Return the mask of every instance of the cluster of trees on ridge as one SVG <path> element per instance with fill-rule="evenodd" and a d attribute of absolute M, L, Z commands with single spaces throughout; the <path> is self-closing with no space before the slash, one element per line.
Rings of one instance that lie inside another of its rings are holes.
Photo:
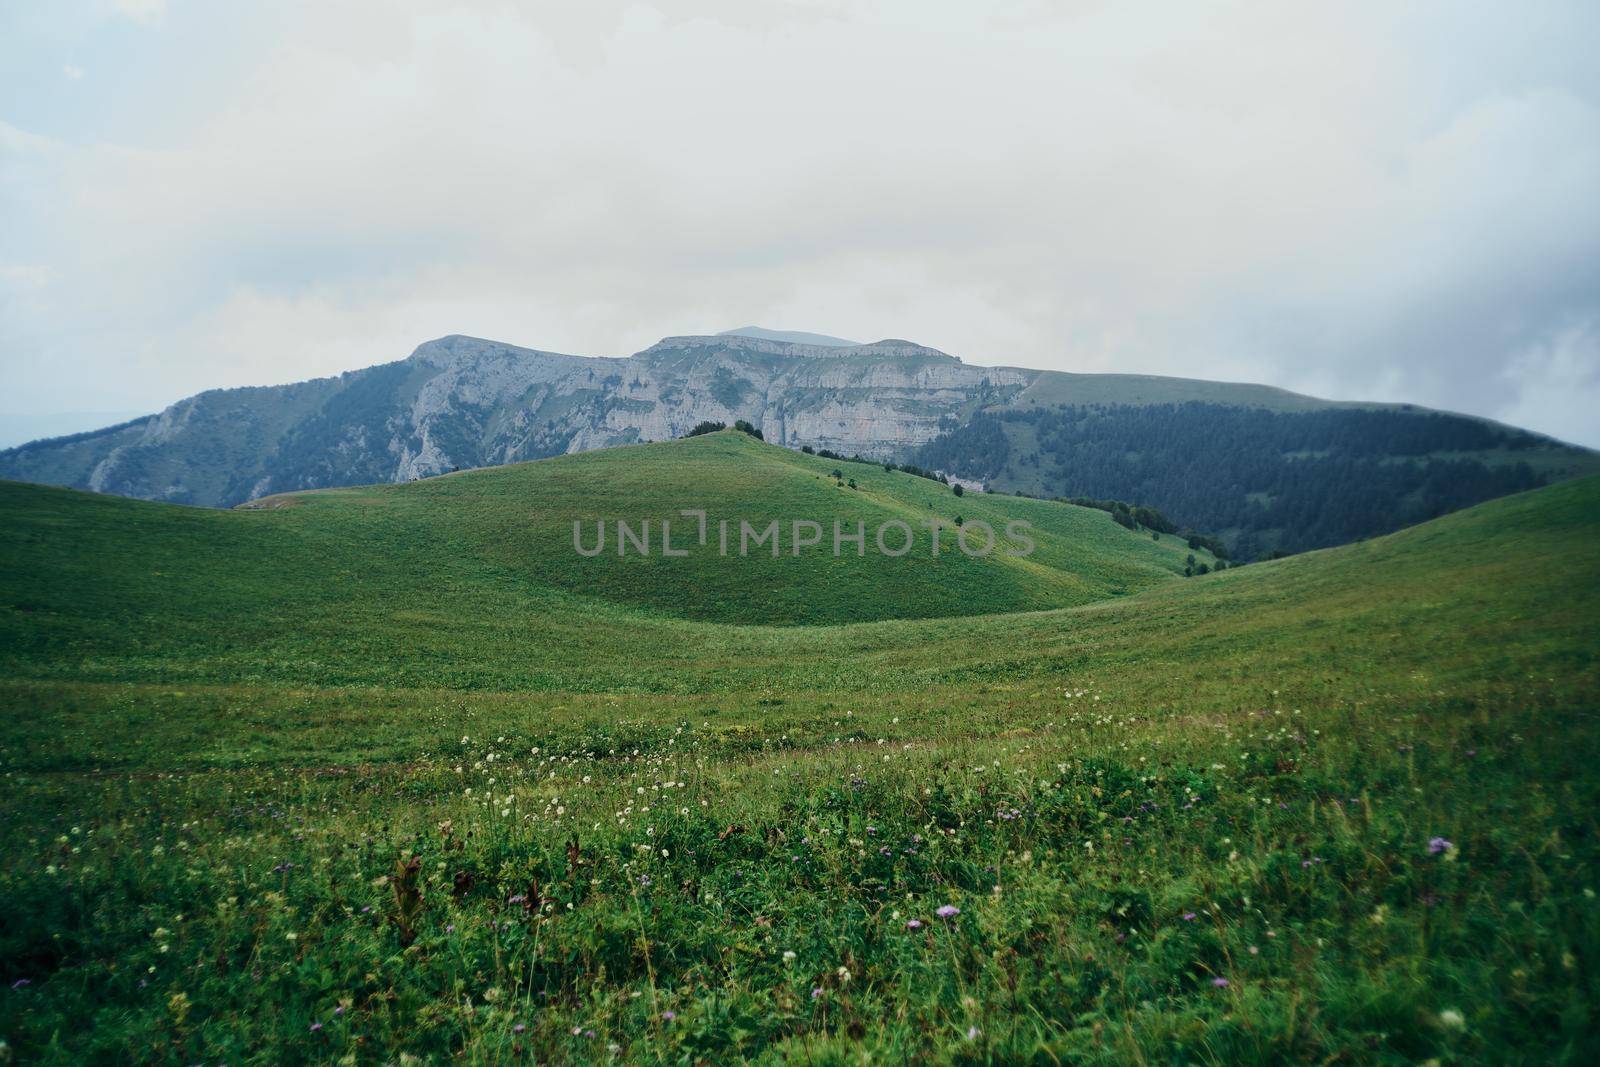
<path fill-rule="evenodd" d="M 684 437 L 693 437 L 721 431 L 729 428 L 725 422 L 705 420 L 699 423 L 684 435 Z M 746 420 L 740 419 L 734 423 L 734 429 L 760 440 L 765 440 L 762 431 Z"/>

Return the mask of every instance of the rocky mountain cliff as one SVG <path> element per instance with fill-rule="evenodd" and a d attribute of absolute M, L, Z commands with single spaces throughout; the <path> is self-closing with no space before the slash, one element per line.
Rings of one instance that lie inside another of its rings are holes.
<path fill-rule="evenodd" d="M 629 358 L 590 358 L 539 351 L 456 335 L 423 344 L 406 360 L 294 385 L 203 392 L 154 415 L 95 432 L 37 442 L 0 452 L 0 477 L 190 504 L 229 506 L 267 494 L 300 489 L 419 478 L 452 470 L 680 436 L 700 421 L 745 419 L 763 428 L 768 440 L 879 458 L 903 457 L 978 406 L 1006 402 L 1037 378 L 1040 371 L 970 367 L 950 355 L 906 341 L 816 345 L 738 335 L 671 337 Z"/>

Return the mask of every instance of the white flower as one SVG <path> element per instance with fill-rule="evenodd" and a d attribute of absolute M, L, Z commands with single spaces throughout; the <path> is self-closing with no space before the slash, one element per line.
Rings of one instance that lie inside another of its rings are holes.
<path fill-rule="evenodd" d="M 1465 1018 L 1459 1010 L 1451 1008 L 1440 1011 L 1439 1018 L 1440 1024 L 1448 1029 L 1460 1030 L 1465 1028 Z"/>

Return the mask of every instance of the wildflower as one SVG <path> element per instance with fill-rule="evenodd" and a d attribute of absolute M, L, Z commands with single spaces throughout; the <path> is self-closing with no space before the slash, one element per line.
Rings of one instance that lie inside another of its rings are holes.
<path fill-rule="evenodd" d="M 918 919 L 911 919 L 906 924 L 906 928 L 913 931 L 921 928 L 923 925 L 922 921 Z"/>
<path fill-rule="evenodd" d="M 675 1012 L 668 1010 L 661 1013 L 661 1017 L 664 1021 L 669 1022 L 673 1021 L 676 1017 Z"/>
<path fill-rule="evenodd" d="M 940 918 L 950 919 L 960 914 L 960 909 L 953 905 L 947 904 L 939 907 L 936 913 Z"/>
<path fill-rule="evenodd" d="M 793 961 L 796 957 L 796 953 L 792 950 L 787 950 L 783 952 L 782 957 L 785 961 Z"/>
<path fill-rule="evenodd" d="M 1183 921 L 1194 921 L 1197 916 L 1195 912 L 1185 912 L 1182 916 Z"/>
<path fill-rule="evenodd" d="M 1213 979 L 1211 984 L 1216 988 L 1226 988 L 1231 984 L 1227 978 L 1218 976 Z"/>
<path fill-rule="evenodd" d="M 518 1023 L 512 1027 L 513 1034 L 520 1034 L 526 1031 L 526 1024 Z"/>
<path fill-rule="evenodd" d="M 1440 1024 L 1448 1029 L 1457 1030 L 1465 1029 L 1465 1017 L 1459 1010 L 1451 1008 L 1440 1011 L 1439 1018 Z"/>
<path fill-rule="evenodd" d="M 1441 836 L 1437 836 L 1430 839 L 1428 847 L 1430 854 L 1437 854 L 1449 851 L 1454 848 L 1453 843 L 1447 839 Z"/>
<path fill-rule="evenodd" d="M 323 1028 L 323 1024 L 320 1022 L 314 1022 L 310 1024 L 309 1031 L 313 1033 L 319 1031 Z"/>
<path fill-rule="evenodd" d="M 966 1038 L 969 1042 L 974 1041 L 981 1035 L 981 1030 L 975 1025 L 970 1026 L 966 1034 Z"/>
<path fill-rule="evenodd" d="M 824 990 L 820 987 L 814 987 L 811 993 L 811 998 L 814 1000 L 821 999 L 824 995 Z"/>

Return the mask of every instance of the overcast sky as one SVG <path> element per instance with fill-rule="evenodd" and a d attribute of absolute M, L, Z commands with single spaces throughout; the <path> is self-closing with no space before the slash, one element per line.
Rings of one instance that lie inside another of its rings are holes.
<path fill-rule="evenodd" d="M 1261 381 L 1334 398 L 1400 400 L 1478 413 L 1600 447 L 1600 3 L 1149 4 L 1026 0 L 981 3 L 710 0 L 703 2 L 446 3 L 427 0 L 14 0 L 0 7 L 0 412 L 150 411 L 203 388 L 294 381 L 404 357 L 421 340 L 457 332 L 583 355 L 629 354 L 668 334 L 712 332 L 750 323 L 861 338 L 908 337 L 978 363 Z"/>

